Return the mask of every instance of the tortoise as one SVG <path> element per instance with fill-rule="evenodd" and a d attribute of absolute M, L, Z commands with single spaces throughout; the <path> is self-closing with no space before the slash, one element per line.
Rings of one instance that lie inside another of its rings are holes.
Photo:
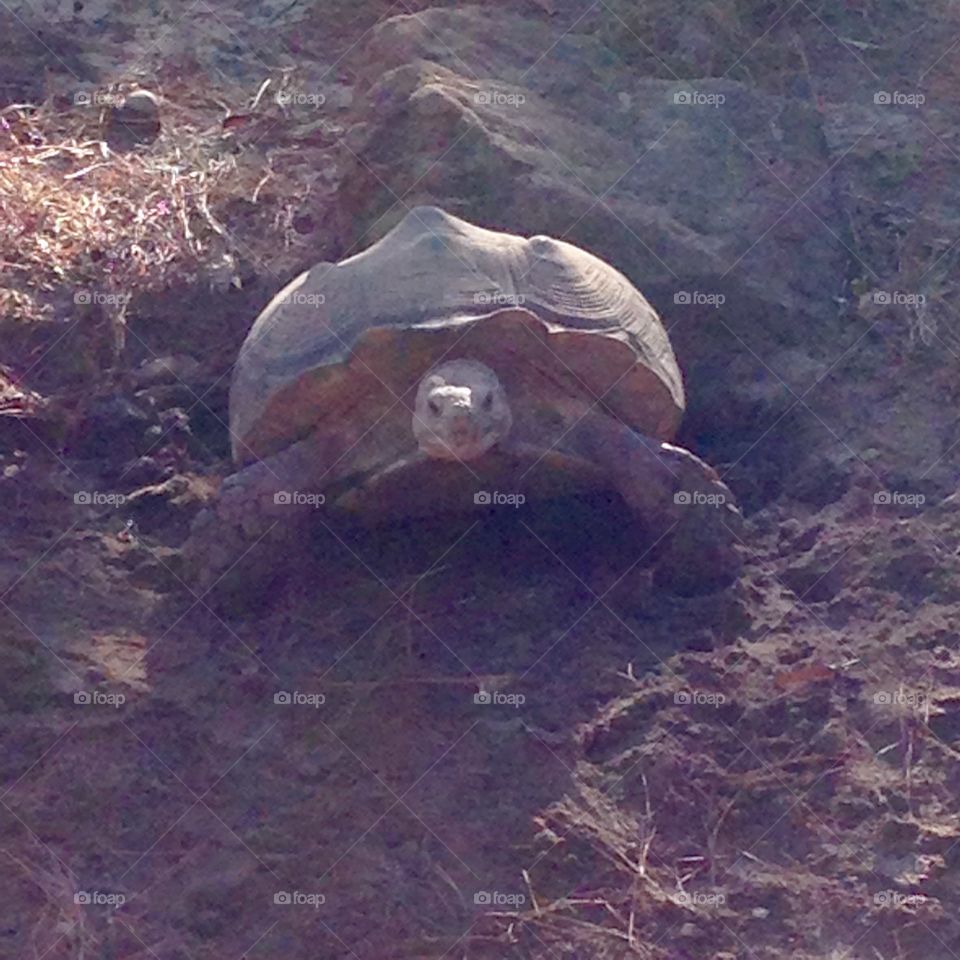
<path fill-rule="evenodd" d="M 582 490 L 608 488 L 618 492 L 646 530 L 659 561 L 654 569 L 659 582 L 690 594 L 727 586 L 738 574 L 741 517 L 729 490 L 712 469 L 692 453 L 670 444 L 685 408 L 684 386 L 670 342 L 656 312 L 624 274 L 576 245 L 546 236 L 522 236 L 483 228 L 433 206 L 418 206 L 371 247 L 338 263 L 319 263 L 282 289 L 254 322 L 238 355 L 230 390 L 230 431 L 236 472 L 223 483 L 217 502 L 196 520 L 187 547 L 204 584 L 211 585 L 252 545 L 297 536 L 311 511 L 329 519 L 341 511 L 373 518 L 454 509 L 470 510 Z"/>

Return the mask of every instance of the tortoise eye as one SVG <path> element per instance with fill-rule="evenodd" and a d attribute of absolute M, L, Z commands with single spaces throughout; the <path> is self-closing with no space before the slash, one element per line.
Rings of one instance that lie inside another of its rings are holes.
<path fill-rule="evenodd" d="M 436 415 L 440 415 L 440 409 L 439 405 L 435 402 L 431 400 L 428 405 L 432 413 Z"/>
<path fill-rule="evenodd" d="M 482 405 L 485 410 L 488 410 L 492 408 L 493 398 L 492 393 L 488 393 L 484 399 Z"/>

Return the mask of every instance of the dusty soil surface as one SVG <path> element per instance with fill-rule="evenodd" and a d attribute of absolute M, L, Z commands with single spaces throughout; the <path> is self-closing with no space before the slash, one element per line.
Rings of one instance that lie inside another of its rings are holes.
<path fill-rule="evenodd" d="M 252 171 L 278 163 L 284 185 L 218 208 L 241 284 L 215 284 L 201 272 L 134 297 L 120 359 L 110 357 L 111 323 L 50 294 L 56 312 L 36 324 L 5 314 L 0 397 L 0 857 L 0 957 L 56 959 L 531 957 L 757 960 L 950 958 L 960 955 L 960 659 L 956 631 L 960 586 L 960 504 L 955 491 L 958 359 L 952 285 L 937 279 L 938 325 L 920 329 L 883 311 L 863 316 L 862 257 L 941 262 L 955 203 L 938 152 L 927 170 L 906 144 L 878 174 L 845 168 L 844 204 L 859 191 L 840 275 L 821 278 L 826 297 L 844 294 L 828 321 L 784 311 L 671 316 L 666 287 L 654 291 L 688 376 L 691 410 L 680 439 L 715 463 L 739 496 L 748 519 L 743 576 L 730 590 L 692 598 L 670 597 L 652 588 L 647 542 L 613 494 L 343 531 L 318 519 L 260 587 L 213 598 L 185 577 L 179 551 L 192 518 L 228 471 L 227 392 L 231 362 L 255 313 L 298 268 L 352 251 L 383 212 L 350 182 L 366 147 L 409 127 L 409 116 L 373 115 L 365 98 L 380 65 L 363 60 L 387 35 L 424 37 L 413 9 L 371 3 L 262 13 L 285 24 L 193 19 L 190 36 L 218 40 L 143 45 L 151 30 L 120 3 L 113 19 L 29 31 L 34 59 L 10 60 L 0 88 L 64 111 L 68 85 L 135 78 L 161 86 L 170 103 L 231 127 L 230 146 Z M 939 48 L 909 48 L 932 78 L 952 66 L 953 21 L 937 8 L 921 26 L 908 4 L 896 14 L 869 1 L 844 4 L 842 25 L 812 4 L 800 22 L 761 4 L 721 4 L 683 26 L 652 3 L 634 20 L 613 2 L 580 21 L 572 3 L 451 5 L 452 16 L 521 17 L 533 33 L 555 30 L 596 57 L 598 43 L 643 76 L 730 76 L 771 96 L 790 98 L 797 77 L 818 82 L 827 134 L 839 114 L 850 49 L 862 59 L 939 38 Z M 261 81 L 295 64 L 340 103 L 325 125 L 252 107 Z M 440 183 L 471 201 L 472 171 L 452 166 Z M 956 106 L 935 82 L 937 143 Z M 780 55 L 763 38 L 781 22 L 797 40 Z M 903 57 L 878 65 L 870 84 L 903 78 Z M 919 209 L 931 214 L 928 247 L 909 231 Z M 743 43 L 744 64 L 713 48 L 715 38 Z M 45 57 L 61 77 L 38 89 Z M 172 356 L 172 373 L 142 366 Z"/>

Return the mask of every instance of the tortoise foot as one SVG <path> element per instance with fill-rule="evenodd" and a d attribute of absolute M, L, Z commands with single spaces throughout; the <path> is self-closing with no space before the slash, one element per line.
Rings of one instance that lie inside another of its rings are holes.
<path fill-rule="evenodd" d="M 688 451 L 662 443 L 658 455 L 671 477 L 668 502 L 665 510 L 667 525 L 662 535 L 654 571 L 654 585 L 683 596 L 703 595 L 727 588 L 738 579 L 743 565 L 743 519 L 730 490 L 711 467 Z"/>
<path fill-rule="evenodd" d="M 202 597 L 211 593 L 213 600 L 228 594 L 249 592 L 251 599 L 270 588 L 288 570 L 297 551 L 298 537 L 314 510 L 325 502 L 321 494 L 307 493 L 307 482 L 289 469 L 294 462 L 290 451 L 280 457 L 252 464 L 225 480 L 214 504 L 200 512 L 194 519 L 189 536 L 182 548 L 182 563 L 188 589 Z"/>

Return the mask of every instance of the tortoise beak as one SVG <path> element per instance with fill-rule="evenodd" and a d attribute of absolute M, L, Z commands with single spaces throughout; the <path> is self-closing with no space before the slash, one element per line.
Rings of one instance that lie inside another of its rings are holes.
<path fill-rule="evenodd" d="M 476 425 L 470 411 L 466 409 L 460 408 L 451 413 L 449 424 L 449 432 L 451 437 L 457 441 L 471 441 L 476 439 L 477 429 Z"/>

